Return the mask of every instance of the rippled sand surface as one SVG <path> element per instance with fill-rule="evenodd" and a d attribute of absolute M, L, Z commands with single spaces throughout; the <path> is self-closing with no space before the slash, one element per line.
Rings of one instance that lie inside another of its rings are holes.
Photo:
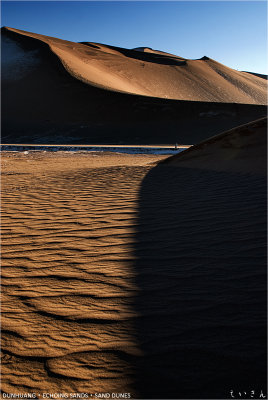
<path fill-rule="evenodd" d="M 167 156 L 110 154 L 6 153 L 2 155 L 2 296 L 2 390 L 7 393 L 36 392 L 69 393 L 124 392 L 143 398 L 230 398 L 230 389 L 265 389 L 265 306 L 266 302 L 265 235 L 265 179 L 261 176 L 205 171 L 151 164 Z"/>
<path fill-rule="evenodd" d="M 7 392 L 33 390 L 74 392 L 97 391 L 130 391 L 133 373 L 129 357 L 140 353 L 135 337 L 132 319 L 136 314 L 132 306 L 133 298 L 138 292 L 133 276 L 133 245 L 135 233 L 138 188 L 148 168 L 146 164 L 164 157 L 150 156 L 86 155 L 68 154 L 59 156 L 39 153 L 28 155 L 7 153 L 2 157 L 3 165 L 2 205 L 3 209 L 3 245 L 2 249 L 3 271 L 3 312 L 2 316 L 3 362 L 3 389 Z"/>

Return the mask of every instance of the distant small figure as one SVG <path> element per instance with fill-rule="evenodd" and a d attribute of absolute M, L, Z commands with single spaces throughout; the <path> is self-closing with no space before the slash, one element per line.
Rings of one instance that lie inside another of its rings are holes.
<path fill-rule="evenodd" d="M 179 144 L 175 143 L 175 149 L 178 149 L 178 145 Z"/>

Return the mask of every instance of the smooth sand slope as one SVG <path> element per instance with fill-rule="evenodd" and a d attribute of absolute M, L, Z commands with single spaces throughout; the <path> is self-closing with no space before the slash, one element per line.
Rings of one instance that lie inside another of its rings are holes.
<path fill-rule="evenodd" d="M 11 28 L 5 28 L 9 31 L 30 37 L 48 45 L 50 49 L 59 59 L 69 73 L 77 79 L 91 85 L 111 90 L 149 96 L 181 100 L 242 103 L 253 104 L 266 104 L 267 96 L 266 90 L 267 86 L 265 80 L 259 77 L 231 69 L 207 57 L 196 60 L 190 60 L 170 54 L 145 48 L 140 48 L 132 50 L 90 42 L 76 43 Z"/>
<path fill-rule="evenodd" d="M 198 60 L 189 60 L 170 54 L 145 48 L 139 48 L 131 50 L 89 42 L 76 43 L 14 29 L 10 28 L 2 28 L 2 137 L 5 142 L 17 141 L 62 142 L 95 143 L 99 142 L 162 143 L 161 137 L 165 137 L 168 143 L 179 142 L 183 144 L 192 144 L 220 131 L 265 115 L 267 81 L 252 74 L 236 71 L 206 57 Z"/>
<path fill-rule="evenodd" d="M 235 128 L 231 130 L 215 136 L 203 142 L 191 147 L 182 153 L 176 155 L 164 161 L 163 163 L 175 165 L 182 167 L 209 169 L 217 171 L 229 171 L 255 173 L 259 173 L 266 174 L 267 168 L 267 117 Z"/>
<path fill-rule="evenodd" d="M 6 153 L 2 157 L 2 275 L 2 353 L 2 391 L 9 393 L 35 392 L 41 398 L 44 393 L 80 393 L 113 392 L 131 393 L 133 398 L 229 398 L 232 390 L 254 390 L 257 394 L 266 387 L 266 177 L 254 168 L 250 171 L 219 171 L 160 164 L 154 165 L 166 156 L 137 156 L 94 153 L 90 154 L 46 153 Z"/>

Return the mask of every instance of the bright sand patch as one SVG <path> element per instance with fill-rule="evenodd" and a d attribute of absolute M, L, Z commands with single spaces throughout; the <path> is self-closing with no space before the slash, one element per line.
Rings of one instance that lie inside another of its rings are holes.
<path fill-rule="evenodd" d="M 140 353 L 135 337 L 135 330 L 132 319 L 135 314 L 131 301 L 137 293 L 132 266 L 134 256 L 133 252 L 134 232 L 139 187 L 150 163 L 161 160 L 164 156 L 150 156 L 91 153 L 47 153 L 35 152 L 28 154 L 7 152 L 2 155 L 2 240 L 2 290 L 3 294 L 2 315 L 2 348 L 4 355 L 2 369 L 2 389 L 6 392 L 82 392 L 133 391 L 133 369 L 129 362 L 131 355 Z"/>

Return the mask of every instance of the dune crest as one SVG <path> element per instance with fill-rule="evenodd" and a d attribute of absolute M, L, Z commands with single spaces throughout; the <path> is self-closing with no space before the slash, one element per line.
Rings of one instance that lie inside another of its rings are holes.
<path fill-rule="evenodd" d="M 200 143 L 164 161 L 164 163 L 170 164 L 182 167 L 205 169 L 217 171 L 231 171 L 243 173 L 250 173 L 265 174 L 267 170 L 267 117 L 238 127 L 222 133 Z"/>
<path fill-rule="evenodd" d="M 145 47 L 130 50 L 112 46 L 88 42 L 77 43 L 6 27 L 2 31 L 2 35 L 17 34 L 11 38 L 29 37 L 49 46 L 50 50 L 57 56 L 67 71 L 75 78 L 90 85 L 109 90 L 154 97 L 183 100 L 214 102 L 228 102 L 252 104 L 266 104 L 267 100 L 266 91 L 266 82 L 260 77 L 231 69 L 207 57 L 195 60 L 189 60 L 167 53 Z"/>

